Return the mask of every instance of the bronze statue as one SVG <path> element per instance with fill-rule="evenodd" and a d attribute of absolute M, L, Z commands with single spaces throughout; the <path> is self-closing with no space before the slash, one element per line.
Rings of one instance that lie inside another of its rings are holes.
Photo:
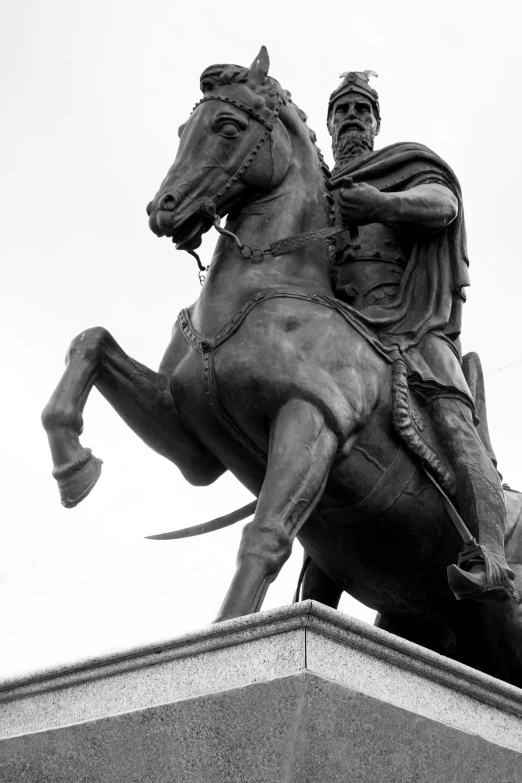
<path fill-rule="evenodd" d="M 522 685 L 522 624 L 518 602 L 456 601 L 448 583 L 446 569 L 457 560 L 463 541 L 476 551 L 479 546 L 447 497 L 460 484 L 436 435 L 444 432 L 444 423 L 432 425 L 422 397 L 415 399 L 407 383 L 413 367 L 409 345 L 398 346 L 364 316 L 366 311 L 333 295 L 331 252 L 325 239 L 340 235 L 345 226 L 336 226 L 330 175 L 303 114 L 268 71 L 268 54 L 263 47 L 250 69 L 230 64 L 207 67 L 200 78 L 203 97 L 181 129 L 177 157 L 148 209 L 150 228 L 196 257 L 202 234 L 215 225 L 221 234 L 199 299 L 179 315 L 158 374 L 128 357 L 104 328 L 88 329 L 71 342 L 65 373 L 43 414 L 63 503 L 70 508 L 85 498 L 99 477 L 101 462 L 79 443 L 83 407 L 93 384 L 145 443 L 175 464 L 190 483 L 207 486 L 229 469 L 258 499 L 254 520 L 244 527 L 235 574 L 217 620 L 258 612 L 270 582 L 278 575 L 298 535 L 310 560 L 303 586 L 305 593 L 334 606 L 343 589 L 379 612 L 381 627 L 514 683 Z M 341 210 L 350 227 L 353 250 L 358 249 L 356 199 L 342 191 Z M 508 599 L 509 586 L 495 577 L 478 575 L 478 592 L 498 587 Z M 359 281 L 344 283 L 342 263 L 337 284 L 365 296 Z M 512 521 L 511 541 L 518 540 L 518 517 Z M 220 218 L 227 215 L 227 229 L 220 229 Z M 351 180 L 359 182 L 357 165 Z"/>

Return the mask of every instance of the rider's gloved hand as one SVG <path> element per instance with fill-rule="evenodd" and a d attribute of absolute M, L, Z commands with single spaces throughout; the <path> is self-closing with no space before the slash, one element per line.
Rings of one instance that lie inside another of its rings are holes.
<path fill-rule="evenodd" d="M 384 222 L 386 195 L 374 187 L 364 182 L 355 184 L 351 178 L 347 177 L 343 182 L 339 192 L 339 208 L 342 221 L 344 225 L 363 225 L 376 222 Z"/>

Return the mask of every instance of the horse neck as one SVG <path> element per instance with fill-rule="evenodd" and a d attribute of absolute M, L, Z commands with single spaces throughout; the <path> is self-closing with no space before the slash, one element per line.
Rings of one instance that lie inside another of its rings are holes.
<path fill-rule="evenodd" d="M 218 328 L 254 293 L 262 289 L 285 290 L 304 293 L 331 293 L 329 253 L 327 243 L 323 240 L 303 247 L 293 252 L 275 257 L 267 254 L 261 263 L 256 264 L 243 258 L 233 240 L 227 237 L 220 237 L 200 296 L 194 307 L 193 320 L 195 328 L 207 334 Z M 282 183 L 268 195 L 253 202 L 228 220 L 226 228 L 239 236 L 241 242 L 255 248 L 266 249 L 273 241 L 294 235 L 328 227 L 330 220 L 326 183 L 317 148 L 309 138 L 299 138 L 298 143 L 293 139 L 292 162 Z M 309 132 L 303 124 L 307 137 Z"/>

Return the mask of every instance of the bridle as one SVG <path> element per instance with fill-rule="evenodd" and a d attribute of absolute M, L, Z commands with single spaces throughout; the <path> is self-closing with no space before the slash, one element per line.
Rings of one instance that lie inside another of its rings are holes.
<path fill-rule="evenodd" d="M 236 171 L 211 199 L 215 203 L 225 196 L 232 186 L 238 182 L 248 169 L 267 140 L 270 138 L 283 103 L 282 97 L 279 97 L 277 102 L 273 110 L 267 118 L 248 104 L 243 103 L 227 96 L 215 95 L 209 95 L 202 98 L 193 108 L 193 112 L 202 104 L 209 101 L 217 100 L 236 107 L 247 114 L 264 127 L 264 131 L 257 141 L 255 145 L 247 154 Z"/>
<path fill-rule="evenodd" d="M 282 97 L 280 95 L 272 112 L 266 117 L 251 106 L 228 96 L 216 95 L 209 95 L 202 98 L 193 108 L 192 113 L 202 104 L 209 101 L 216 100 L 235 107 L 247 114 L 264 128 L 262 135 L 258 138 L 255 144 L 248 152 L 242 161 L 238 169 L 231 175 L 227 181 L 213 196 L 202 199 L 199 205 L 199 209 L 203 216 L 213 220 L 213 225 L 220 234 L 231 237 L 235 242 L 243 258 L 250 258 L 255 264 L 263 260 L 265 252 L 242 244 L 237 235 L 220 227 L 220 218 L 217 211 L 219 202 L 237 182 L 241 179 L 271 135 L 283 103 Z M 187 252 L 195 258 L 198 264 L 200 282 L 203 286 L 204 274 L 209 268 L 203 266 L 199 257 L 195 251 L 188 250 Z"/>
<path fill-rule="evenodd" d="M 238 169 L 213 196 L 202 199 L 198 207 L 204 218 L 212 218 L 214 228 L 222 235 L 230 237 L 235 243 L 242 257 L 254 263 L 261 263 L 266 255 L 279 256 L 314 242 L 331 237 L 346 230 L 350 230 L 353 247 L 357 250 L 357 227 L 331 227 L 284 238 L 271 243 L 267 249 L 254 248 L 242 242 L 236 234 L 220 227 L 221 219 L 217 212 L 219 202 L 228 192 L 244 175 L 268 139 L 272 140 L 272 134 L 282 106 L 284 101 L 280 95 L 272 112 L 266 117 L 251 106 L 227 96 L 217 95 L 204 96 L 194 107 L 192 113 L 201 105 L 207 101 L 216 100 L 234 106 L 247 114 L 264 127 L 264 131 L 242 161 Z M 204 273 L 209 269 L 202 264 L 197 252 L 191 250 L 185 250 L 196 259 L 199 269 L 199 279 L 202 286 L 204 281 Z M 272 154 L 272 169 L 273 167 L 273 152 Z"/>

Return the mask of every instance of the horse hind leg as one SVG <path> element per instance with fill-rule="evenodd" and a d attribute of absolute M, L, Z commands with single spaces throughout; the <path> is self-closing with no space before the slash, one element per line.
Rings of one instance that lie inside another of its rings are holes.
<path fill-rule="evenodd" d="M 478 603 L 470 601 L 462 601 L 457 604 L 454 611 L 455 617 L 453 623 L 457 641 L 455 658 L 465 664 L 522 689 L 522 604 L 518 601 L 498 603 L 492 602 Z"/>
<path fill-rule="evenodd" d="M 321 496 L 337 449 L 337 438 L 326 424 L 320 411 L 313 405 L 303 400 L 292 400 L 281 409 L 271 429 L 267 470 L 253 521 L 245 526 L 238 554 L 236 572 L 216 621 L 224 620 L 259 611 L 270 583 L 274 580 L 290 555 L 294 538 L 313 510 Z"/>
<path fill-rule="evenodd" d="M 83 430 L 83 408 L 94 384 L 122 418 L 150 447 L 176 464 L 186 479 L 195 484 L 209 484 L 224 472 L 224 468 L 199 446 L 183 427 L 178 418 L 167 377 L 151 370 L 135 361 L 124 352 L 105 328 L 95 327 L 84 332 L 74 339 L 67 354 L 65 371 L 42 415 L 42 422 L 47 433 L 54 466 L 53 475 L 57 479 L 62 503 L 67 509 L 76 506 L 92 490 L 100 475 L 102 462 L 81 445 L 79 438 Z"/>
<path fill-rule="evenodd" d="M 455 658 L 456 644 L 456 636 L 445 616 L 417 615 L 419 614 L 404 615 L 389 613 L 387 614 L 378 614 L 374 623 L 376 627 L 450 658 Z"/>
<path fill-rule="evenodd" d="M 335 609 L 337 608 L 343 592 L 343 589 L 336 584 L 314 561 L 309 555 L 305 553 L 303 565 L 300 578 L 301 584 L 296 594 L 296 600 L 313 600 Z"/>

